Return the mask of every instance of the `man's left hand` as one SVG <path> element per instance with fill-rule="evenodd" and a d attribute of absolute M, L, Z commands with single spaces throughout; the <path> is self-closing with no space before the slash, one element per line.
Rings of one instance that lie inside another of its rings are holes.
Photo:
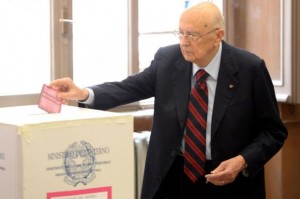
<path fill-rule="evenodd" d="M 224 161 L 215 169 L 209 174 L 205 175 L 207 183 L 209 183 L 209 182 L 215 185 L 222 186 L 230 183 L 234 181 L 237 176 L 242 170 L 246 168 L 246 162 L 243 156 L 239 155 L 235 157 L 228 160 Z"/>

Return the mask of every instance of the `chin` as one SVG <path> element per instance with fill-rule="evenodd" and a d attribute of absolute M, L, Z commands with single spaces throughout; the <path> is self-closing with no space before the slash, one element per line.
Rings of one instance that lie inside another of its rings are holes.
<path fill-rule="evenodd" d="M 194 61 L 194 57 L 193 59 L 192 57 L 185 54 L 184 57 L 186 61 L 194 62 L 192 61 Z"/>

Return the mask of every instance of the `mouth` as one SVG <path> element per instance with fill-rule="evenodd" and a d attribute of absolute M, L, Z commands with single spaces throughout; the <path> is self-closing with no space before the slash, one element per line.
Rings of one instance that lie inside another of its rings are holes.
<path fill-rule="evenodd" d="M 182 53 L 185 54 L 191 54 L 192 52 L 185 50 L 183 50 Z"/>
<path fill-rule="evenodd" d="M 181 49 L 183 54 L 190 54 L 192 52 L 190 51 L 185 47 L 181 47 L 183 48 Z"/>

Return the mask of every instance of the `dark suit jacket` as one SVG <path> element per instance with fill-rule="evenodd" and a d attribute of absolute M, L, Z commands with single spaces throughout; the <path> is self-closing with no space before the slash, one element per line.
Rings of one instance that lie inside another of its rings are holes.
<path fill-rule="evenodd" d="M 263 166 L 282 146 L 287 136 L 287 132 L 279 116 L 273 85 L 263 60 L 256 56 L 243 50 L 232 47 L 223 41 L 223 46 L 220 69 L 218 77 L 212 119 L 212 139 L 211 144 L 212 160 L 215 167 L 223 161 L 241 154 L 247 160 L 249 177 L 239 175 L 234 183 L 229 184 L 237 191 L 227 198 L 260 199 L 265 198 L 264 175 Z M 153 125 L 146 162 L 142 194 L 142 199 L 152 199 L 173 162 L 180 149 L 187 115 L 187 109 L 191 87 L 192 63 L 185 60 L 181 53 L 179 45 L 172 45 L 158 50 L 150 66 L 141 73 L 131 76 L 121 82 L 107 83 L 91 87 L 95 93 L 95 103 L 92 108 L 105 110 L 120 105 L 155 96 Z"/>

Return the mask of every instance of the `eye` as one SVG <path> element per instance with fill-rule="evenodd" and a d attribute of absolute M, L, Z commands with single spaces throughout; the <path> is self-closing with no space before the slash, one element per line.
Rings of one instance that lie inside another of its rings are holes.
<path fill-rule="evenodd" d="M 188 34 L 187 35 L 187 36 L 189 39 L 194 41 L 198 39 L 198 36 L 195 35 L 191 33 L 190 33 Z"/>

